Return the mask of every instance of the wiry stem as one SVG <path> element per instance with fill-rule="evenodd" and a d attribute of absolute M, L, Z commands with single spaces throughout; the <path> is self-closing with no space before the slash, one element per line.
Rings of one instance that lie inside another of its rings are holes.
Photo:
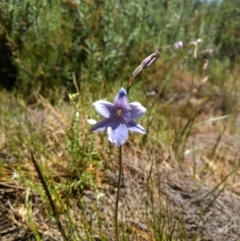
<path fill-rule="evenodd" d="M 115 228 L 116 240 L 119 241 L 120 241 L 119 233 L 118 222 L 118 208 L 120 192 L 121 183 L 122 171 L 122 147 L 123 149 L 122 144 L 119 148 L 119 172 L 117 188 L 117 192 L 115 208 Z"/>
<path fill-rule="evenodd" d="M 117 188 L 117 192 L 115 208 L 115 230 L 116 240 L 119 241 L 120 241 L 119 229 L 118 224 L 118 208 L 120 192 L 121 183 L 122 175 L 122 144 L 119 148 L 119 172 Z M 158 55 L 159 54 L 159 50 L 156 50 L 155 53 L 152 54 L 143 60 L 141 63 L 133 72 L 129 77 L 129 79 L 127 87 L 127 95 L 129 95 L 130 89 L 132 85 L 132 83 L 135 77 L 145 68 L 149 67 L 154 61 Z"/>

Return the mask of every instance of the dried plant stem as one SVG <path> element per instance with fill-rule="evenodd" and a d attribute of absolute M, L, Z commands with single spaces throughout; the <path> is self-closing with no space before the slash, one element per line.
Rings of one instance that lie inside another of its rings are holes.
<path fill-rule="evenodd" d="M 116 204 L 115 207 L 115 230 L 116 240 L 119 241 L 120 241 L 119 235 L 118 220 L 118 208 L 120 192 L 121 183 L 122 171 L 122 147 L 123 149 L 122 144 L 119 148 L 119 172 L 117 188 Z"/>

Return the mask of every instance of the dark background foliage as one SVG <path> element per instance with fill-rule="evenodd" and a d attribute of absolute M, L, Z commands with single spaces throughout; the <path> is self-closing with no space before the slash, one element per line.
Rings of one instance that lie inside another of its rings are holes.
<path fill-rule="evenodd" d="M 132 68 L 138 64 L 146 56 L 158 48 L 162 49 L 161 58 L 167 64 L 172 57 L 171 49 L 176 41 L 181 40 L 185 43 L 201 38 L 203 47 L 215 49 L 214 59 L 218 61 L 228 61 L 230 67 L 238 63 L 240 27 L 239 1 L 224 0 L 220 1 L 179 0 L 161 1 L 144 1 L 140 0 L 132 1 L 116 1 L 90 0 L 86 1 L 70 0 L 55 1 L 19 0 L 8 1 L 2 0 L 0 4 L 0 49 L 1 53 L 0 64 L 0 88 L 15 89 L 19 92 L 27 95 L 33 91 L 37 91 L 45 95 L 49 95 L 56 89 L 66 88 L 70 91 L 73 90 L 73 75 L 80 87 L 83 82 L 102 84 L 115 81 L 117 79 L 126 79 Z"/>

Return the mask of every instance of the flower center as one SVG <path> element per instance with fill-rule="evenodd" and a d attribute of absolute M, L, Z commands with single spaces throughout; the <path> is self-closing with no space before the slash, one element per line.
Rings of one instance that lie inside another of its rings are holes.
<path fill-rule="evenodd" d="M 116 117 L 121 118 L 122 116 L 122 110 L 121 109 L 117 109 L 116 113 Z"/>

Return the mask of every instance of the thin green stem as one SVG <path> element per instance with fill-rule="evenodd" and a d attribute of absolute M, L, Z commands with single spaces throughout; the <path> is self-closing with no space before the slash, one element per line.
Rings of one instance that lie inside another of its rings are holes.
<path fill-rule="evenodd" d="M 118 208 L 120 192 L 121 181 L 122 173 L 122 147 L 123 149 L 122 144 L 119 148 L 119 172 L 117 188 L 116 204 L 115 207 L 115 228 L 116 240 L 119 241 L 120 241 L 119 235 L 118 220 Z"/>

